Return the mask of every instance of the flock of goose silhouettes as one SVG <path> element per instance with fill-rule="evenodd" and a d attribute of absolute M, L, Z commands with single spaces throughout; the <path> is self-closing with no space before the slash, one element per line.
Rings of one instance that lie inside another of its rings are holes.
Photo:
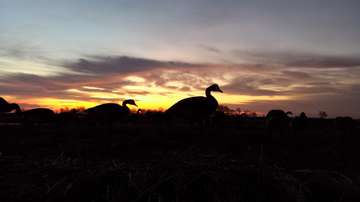
<path fill-rule="evenodd" d="M 211 92 L 223 92 L 217 84 L 213 84 L 205 90 L 205 96 L 199 96 L 186 98 L 179 101 L 169 108 L 165 113 L 170 116 L 183 119 L 196 120 L 202 120 L 207 118 L 217 110 L 218 104 L 217 100 L 211 95 Z M 81 114 L 91 119 L 96 119 L 100 121 L 111 121 L 119 119 L 126 119 L 130 114 L 130 110 L 127 105 L 137 106 L 133 99 L 123 100 L 122 106 L 116 103 L 109 103 L 101 104 L 86 110 Z M 50 109 L 46 108 L 38 108 L 32 109 L 25 111 L 21 111 L 20 106 L 15 103 L 9 103 L 4 99 L 0 97 L 0 113 L 5 113 L 14 112 L 18 114 L 22 114 L 25 120 L 35 120 L 33 121 L 42 120 L 52 120 L 55 115 L 54 111 Z"/>
<path fill-rule="evenodd" d="M 165 113 L 168 118 L 172 118 L 184 120 L 191 122 L 200 122 L 208 120 L 215 112 L 218 107 L 218 102 L 211 94 L 211 92 L 223 92 L 217 84 L 213 84 L 205 89 L 205 96 L 198 96 L 186 98 L 179 101 L 170 107 Z M 129 104 L 138 107 L 133 99 L 123 100 L 122 106 L 116 103 L 109 103 L 101 104 L 91 108 L 89 108 L 77 115 L 84 116 L 88 119 L 96 122 L 110 122 L 120 120 L 126 120 L 130 114 Z M 291 112 L 285 112 L 282 110 L 270 110 L 266 116 L 266 125 L 269 133 L 273 133 L 274 131 L 281 132 L 288 127 L 291 126 L 295 131 L 305 127 L 307 121 L 307 117 L 303 111 L 299 116 L 294 118 L 290 118 Z M 51 109 L 45 108 L 38 108 L 22 111 L 19 105 L 15 103 L 9 103 L 4 99 L 0 97 L 0 113 L 4 113 L 15 112 L 15 114 L 20 114 L 24 121 L 30 121 L 37 122 L 54 120 L 55 114 Z M 354 125 L 354 120 L 350 117 L 340 117 L 335 120 L 342 127 L 350 125 Z M 69 116 L 73 116 L 75 114 L 71 112 Z M 61 114 L 65 117 L 66 112 Z M 141 112 L 140 108 L 137 112 Z"/>

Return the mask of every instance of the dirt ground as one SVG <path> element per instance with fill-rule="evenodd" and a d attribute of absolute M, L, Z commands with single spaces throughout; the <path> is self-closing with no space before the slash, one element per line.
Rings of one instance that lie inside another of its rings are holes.
<path fill-rule="evenodd" d="M 106 202 L 110 201 L 173 202 L 212 201 L 220 202 L 245 201 L 249 202 L 290 201 L 360 201 L 360 163 L 358 157 L 360 153 L 360 136 L 358 127 L 349 131 L 338 129 L 331 124 L 318 124 L 318 121 L 295 134 L 292 130 L 278 131 L 269 136 L 262 118 L 228 120 L 209 126 L 182 124 L 166 124 L 156 121 L 137 121 L 125 123 L 101 124 L 85 124 L 73 123 L 24 125 L 20 124 L 0 124 L 0 202 L 49 201 L 87 201 Z"/>

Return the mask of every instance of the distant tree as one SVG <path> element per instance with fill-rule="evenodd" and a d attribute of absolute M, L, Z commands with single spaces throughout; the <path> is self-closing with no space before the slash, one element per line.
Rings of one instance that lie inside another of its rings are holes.
<path fill-rule="evenodd" d="M 65 108 L 60 108 L 59 112 L 62 113 L 69 112 L 74 113 L 81 112 L 85 111 L 85 107 L 78 107 L 74 108 L 64 107 Z"/>
<path fill-rule="evenodd" d="M 259 115 L 255 112 L 250 110 L 241 110 L 241 108 L 231 109 L 230 107 L 223 105 L 219 105 L 217 109 L 217 112 L 220 112 L 226 115 L 238 116 L 245 117 L 256 117 Z"/>
<path fill-rule="evenodd" d="M 249 115 L 249 117 L 257 117 L 257 113 L 255 112 L 251 112 Z"/>
<path fill-rule="evenodd" d="M 60 110 L 60 113 L 68 112 L 71 110 L 67 107 L 62 107 L 64 108 L 60 108 L 59 112 Z"/>
<path fill-rule="evenodd" d="M 240 107 L 239 107 L 235 109 L 235 114 L 237 115 L 241 115 L 242 113 L 242 111 Z"/>
<path fill-rule="evenodd" d="M 324 111 L 319 111 L 319 117 L 323 119 L 327 118 L 328 114 Z"/>
<path fill-rule="evenodd" d="M 245 111 L 241 111 L 240 116 L 243 117 L 257 117 L 258 116 L 256 112 L 249 110 L 243 110 Z"/>
<path fill-rule="evenodd" d="M 217 111 L 223 112 L 224 114 L 229 115 L 233 115 L 235 112 L 236 111 L 232 109 L 227 106 L 223 105 L 219 105 Z"/>

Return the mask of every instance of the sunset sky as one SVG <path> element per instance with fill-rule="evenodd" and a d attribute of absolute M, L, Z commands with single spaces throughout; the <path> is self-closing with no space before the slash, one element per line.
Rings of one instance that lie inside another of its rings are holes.
<path fill-rule="evenodd" d="M 183 0 L 179 1 L 163 0 L 63 0 L 59 1 L 37 0 L 0 0 L 0 96 L 5 98 L 10 102 L 17 102 L 25 109 L 36 107 L 50 107 L 54 109 L 83 106 L 88 107 L 107 102 L 119 102 L 128 98 L 135 99 L 140 108 L 153 109 L 166 109 L 178 100 L 189 96 L 204 95 L 204 89 L 213 83 L 218 83 L 224 93 L 214 93 L 220 104 L 258 112 L 266 112 L 271 109 L 279 108 L 296 113 L 303 111 L 312 116 L 317 116 L 319 111 L 325 111 L 331 116 L 340 116 L 347 115 L 360 118 L 360 0 Z"/>

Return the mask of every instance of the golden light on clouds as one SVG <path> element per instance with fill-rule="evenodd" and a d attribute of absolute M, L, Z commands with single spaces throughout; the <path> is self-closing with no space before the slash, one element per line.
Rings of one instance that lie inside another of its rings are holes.
<path fill-rule="evenodd" d="M 143 77 L 137 76 L 129 76 L 124 78 L 125 81 L 138 82 L 145 82 L 146 81 Z"/>
<path fill-rule="evenodd" d="M 134 97 L 139 108 L 143 109 L 160 110 L 165 110 L 171 106 L 173 104 L 178 101 L 181 97 L 181 95 L 173 96 L 168 96 L 156 94 L 154 94 L 150 95 L 142 96 L 144 95 L 138 95 Z"/>
<path fill-rule="evenodd" d="M 98 90 L 102 91 L 106 89 L 103 88 L 90 86 L 83 86 L 82 88 L 90 90 Z"/>
<path fill-rule="evenodd" d="M 212 83 L 218 83 L 221 88 L 228 85 L 241 75 L 246 73 L 235 70 L 222 74 L 217 74 L 218 68 L 214 69 L 196 69 L 192 72 L 181 70 L 171 69 L 159 70 L 148 73 L 133 73 L 125 75 L 119 74 L 113 74 L 103 77 L 106 79 L 96 79 L 77 83 L 74 85 L 69 85 L 69 89 L 62 89 L 61 92 L 54 96 L 48 96 L 26 99 L 27 106 L 31 106 L 31 104 L 36 104 L 32 106 L 48 107 L 57 110 L 64 108 L 77 108 L 81 107 L 86 108 L 92 107 L 104 103 L 117 103 L 121 105 L 123 100 L 128 99 L 134 99 L 140 109 L 165 110 L 180 100 L 188 97 L 197 96 L 205 96 L 205 88 Z M 259 101 L 282 101 L 295 99 L 294 97 L 286 95 L 247 95 L 235 94 L 224 89 L 224 93 L 220 93 L 214 92 L 213 95 L 218 101 L 220 105 L 247 104 Z M 263 85 L 257 89 L 276 91 L 288 90 L 289 86 L 285 87 L 268 85 Z M 18 98 L 11 99 L 9 96 L 9 100 L 22 100 Z"/>
<path fill-rule="evenodd" d="M 41 76 L 54 76 L 58 75 L 62 73 L 75 73 L 63 67 L 55 66 L 49 64 L 45 64 L 37 61 L 21 60 L 17 60 L 15 61 L 10 58 L 3 57 L 1 58 L 0 59 L 0 64 L 3 64 L 0 66 L 0 70 L 4 71 L 4 73 L 14 73 L 31 74 Z M 1 68 L 1 66 L 7 67 L 6 68 Z"/>
<path fill-rule="evenodd" d="M 184 91 L 178 90 L 187 85 L 178 81 L 167 82 L 162 86 L 158 86 L 153 83 L 147 84 L 144 83 L 145 79 L 137 76 L 130 76 L 125 78 L 137 83 L 130 85 L 125 85 L 117 90 L 111 90 L 94 86 L 83 86 L 80 88 L 74 88 L 65 90 L 65 92 L 75 97 L 80 97 L 77 99 L 67 99 L 45 98 L 40 98 L 36 100 L 31 100 L 31 102 L 36 103 L 41 106 L 44 106 L 56 109 L 62 108 L 91 107 L 100 104 L 110 102 L 121 104 L 124 99 L 134 99 L 138 105 L 138 107 L 142 109 L 161 110 L 165 110 L 180 100 L 192 96 L 205 96 L 204 90 L 191 90 L 191 89 Z M 224 105 L 237 103 L 238 104 L 242 104 L 260 101 L 281 101 L 295 99 L 291 96 L 283 96 L 275 95 L 271 96 L 263 95 L 238 95 L 225 93 L 212 93 L 214 97 L 216 97 L 219 103 Z M 224 83 L 224 82 L 225 81 L 218 81 Z"/>
<path fill-rule="evenodd" d="M 127 85 L 122 88 L 126 93 L 126 91 L 135 92 L 151 92 L 151 94 L 169 93 L 170 92 L 168 88 L 161 87 L 159 86 L 137 85 Z"/>
<path fill-rule="evenodd" d="M 120 96 L 114 93 L 107 92 L 95 91 L 85 91 L 77 89 L 67 89 L 66 92 L 74 94 L 80 94 L 88 98 L 92 98 L 107 99 L 118 99 L 119 97 Z M 91 88 L 91 90 L 98 90 L 98 87 L 97 89 Z M 104 88 L 103 90 L 105 90 Z"/>
<path fill-rule="evenodd" d="M 292 96 L 268 96 L 262 95 L 258 96 L 252 95 L 235 95 L 226 94 L 222 95 L 215 95 L 215 96 L 218 100 L 222 100 L 220 104 L 235 104 L 233 103 L 242 104 L 249 103 L 259 101 L 280 101 L 291 100 L 295 98 Z"/>
<path fill-rule="evenodd" d="M 62 108 L 74 108 L 83 107 L 88 108 L 96 105 L 97 104 L 96 102 L 80 100 L 71 99 L 67 99 L 49 98 L 41 98 L 37 99 L 31 99 L 27 101 L 31 103 L 36 103 L 41 106 L 43 107 L 47 107 L 51 108 L 55 110 L 58 110 Z"/>

